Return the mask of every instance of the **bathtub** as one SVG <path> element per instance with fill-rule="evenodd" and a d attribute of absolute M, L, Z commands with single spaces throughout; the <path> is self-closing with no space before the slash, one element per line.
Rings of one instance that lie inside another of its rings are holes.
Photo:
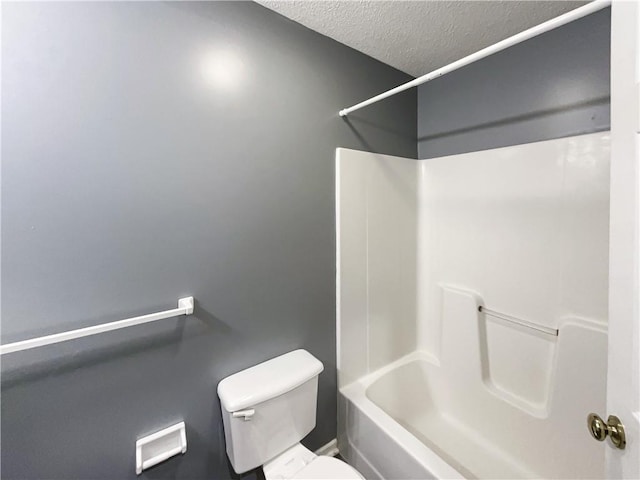
<path fill-rule="evenodd" d="M 429 443 L 414 434 L 405 422 L 393 416 L 393 409 L 389 408 L 393 402 L 382 402 L 379 394 L 380 387 L 396 378 L 403 377 L 407 367 L 419 366 L 429 360 L 427 355 L 415 352 L 347 386 L 340 389 L 338 397 L 338 442 L 341 456 L 365 476 L 368 480 L 397 479 L 461 479 L 465 477 L 432 448 Z M 397 392 L 399 401 L 411 392 Z"/>
<path fill-rule="evenodd" d="M 343 367 L 339 365 L 339 374 L 338 445 L 343 457 L 369 479 L 443 479 L 466 478 L 493 479 L 575 479 L 604 478 L 604 450 L 602 444 L 592 440 L 586 427 L 587 413 L 605 409 L 607 329 L 604 323 L 571 315 L 559 319 L 557 336 L 481 313 L 482 298 L 473 292 L 449 286 L 441 286 L 442 312 L 441 349 L 437 357 L 424 350 L 417 350 L 349 382 L 344 382 Z"/>
<path fill-rule="evenodd" d="M 558 354 L 554 361 L 555 379 L 561 383 L 552 393 L 549 404 L 540 410 L 522 408 L 484 381 L 475 386 L 468 384 L 461 388 L 470 390 L 465 396 L 454 379 L 445 375 L 439 361 L 427 353 L 416 351 L 340 389 L 338 397 L 338 442 L 341 455 L 368 479 L 457 479 L 468 478 L 497 479 L 536 478 L 604 478 L 604 456 L 602 446 L 589 438 L 583 413 L 588 410 L 590 401 L 588 394 L 578 398 L 570 393 L 598 387 L 590 374 L 603 366 L 575 364 L 575 356 Z M 606 340 L 606 333 L 600 326 L 566 322 L 562 328 L 558 352 L 570 352 L 580 344 L 596 345 Z"/>

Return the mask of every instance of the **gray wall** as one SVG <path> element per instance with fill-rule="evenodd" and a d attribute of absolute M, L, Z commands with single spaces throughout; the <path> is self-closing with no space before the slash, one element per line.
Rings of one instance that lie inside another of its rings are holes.
<path fill-rule="evenodd" d="M 317 427 L 304 443 L 314 449 L 335 437 L 336 405 L 335 338 L 334 149 L 339 146 L 416 157 L 416 92 L 381 103 L 344 121 L 335 114 L 341 108 L 408 80 L 408 76 L 251 3 L 120 3 L 43 3 L 3 3 L 2 41 L 2 343 L 175 307 L 178 297 L 192 294 L 197 299 L 196 314 L 2 358 L 2 479 L 133 479 L 135 439 L 184 418 L 188 431 L 188 454 L 145 472 L 141 478 L 230 478 L 215 385 L 225 376 L 256 363 L 297 348 L 306 348 L 326 364 L 320 381 Z M 226 49 L 243 60 L 243 74 L 238 89 L 221 90 L 204 83 L 198 69 L 202 55 Z"/>
<path fill-rule="evenodd" d="M 610 9 L 606 9 L 491 56 L 419 87 L 418 120 L 418 157 L 425 158 L 468 152 L 604 130 L 608 130 L 610 123 L 609 101 Z"/>

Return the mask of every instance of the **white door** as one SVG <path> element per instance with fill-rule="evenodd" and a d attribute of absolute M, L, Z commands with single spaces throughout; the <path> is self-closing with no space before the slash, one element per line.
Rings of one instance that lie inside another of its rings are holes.
<path fill-rule="evenodd" d="M 596 412 L 606 421 L 609 415 L 617 415 L 624 426 L 626 435 L 626 446 L 624 450 L 615 448 L 608 438 L 604 446 L 608 479 L 640 480 L 640 355 L 640 303 L 639 299 L 640 277 L 640 210 L 639 206 L 640 180 L 640 3 L 636 1 L 614 0 L 612 8 L 611 79 L 611 135 L 612 141 L 611 184 L 609 306 L 608 378 L 607 383 L 607 412 Z"/>

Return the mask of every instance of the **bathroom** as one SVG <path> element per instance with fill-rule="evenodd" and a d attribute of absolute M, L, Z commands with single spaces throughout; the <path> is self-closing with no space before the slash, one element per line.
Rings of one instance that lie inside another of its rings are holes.
<path fill-rule="evenodd" d="M 347 345 L 344 262 L 350 259 L 340 234 L 366 220 L 368 213 L 346 219 L 341 208 L 350 197 L 336 196 L 347 176 L 339 169 L 346 156 L 384 172 L 386 165 L 428 169 L 449 157 L 579 138 L 611 138 L 610 210 L 607 266 L 597 257 L 598 271 L 608 276 L 609 297 L 597 290 L 600 313 L 610 318 L 606 404 L 581 412 L 580 439 L 598 449 L 602 478 L 638 478 L 638 425 L 623 409 L 638 412 L 637 170 L 627 155 L 615 156 L 617 126 L 638 118 L 637 104 L 626 92 L 626 78 L 637 70 L 628 55 L 637 55 L 640 42 L 623 42 L 639 15 L 633 2 L 618 2 L 419 86 L 340 117 L 338 112 L 524 30 L 587 4 L 585 2 L 2 2 L 2 346 L 175 308 L 177 299 L 194 298 L 193 313 L 1 356 L 1 475 L 3 479 L 264 479 L 260 468 L 236 474 L 228 456 L 218 383 L 234 374 L 281 355 L 304 348 L 324 365 L 318 377 L 316 425 L 301 442 L 309 451 L 339 454 L 366 478 L 378 478 L 356 451 L 365 432 L 347 431 L 345 394 L 340 391 L 437 337 L 412 320 L 428 305 L 415 304 L 414 317 L 391 319 Z M 392 442 L 385 426 L 392 415 L 375 417 L 380 431 L 367 437 L 374 442 L 373 458 L 396 457 L 387 474 L 377 467 L 379 478 L 458 478 L 480 476 L 473 468 L 455 465 L 450 452 L 439 452 L 432 472 L 403 468 L 419 455 L 398 449 L 417 440 L 406 428 Z M 184 421 L 187 450 L 137 474 L 136 441 Z M 614 449 L 609 438 L 598 444 L 588 433 L 587 414 L 619 415 L 627 431 L 627 449 Z M 429 221 L 413 215 L 403 271 L 415 279 L 423 274 L 417 231 Z M 376 208 L 394 221 L 402 222 L 397 198 L 382 191 Z M 417 42 L 431 29 L 453 35 L 433 44 Z M 348 362 L 381 353 L 380 363 L 350 368 Z M 449 291 L 469 290 L 481 295 L 480 285 L 451 283 Z M 480 305 L 511 316 L 524 315 L 489 302 Z M 390 55 L 379 59 L 366 50 L 367 43 Z M 492 258 L 498 272 L 508 271 L 503 258 Z M 412 36 L 397 27 L 414 18 Z M 366 176 L 361 172 L 348 184 L 348 193 Z M 358 421 L 377 408 L 365 403 Z M 519 184 L 535 191 L 537 177 Z M 384 236 L 377 247 L 395 252 Z M 377 298 L 385 299 L 389 289 L 383 283 Z M 369 246 L 357 242 L 355 252 L 364 252 Z M 628 389 L 608 398 L 617 385 Z M 393 257 L 382 268 L 393 268 Z"/>

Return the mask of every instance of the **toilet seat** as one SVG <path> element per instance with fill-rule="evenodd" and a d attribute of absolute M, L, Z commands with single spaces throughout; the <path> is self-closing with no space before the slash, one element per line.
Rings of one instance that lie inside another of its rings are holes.
<path fill-rule="evenodd" d="M 291 480 L 364 480 L 364 477 L 356 470 L 343 461 L 332 457 L 324 456 L 318 456 L 293 476 Z"/>
<path fill-rule="evenodd" d="M 263 471 L 267 480 L 364 480 L 364 477 L 355 469 L 343 461 L 336 458 L 322 455 L 318 456 L 299 443 L 293 446 L 275 458 L 263 465 Z"/>

